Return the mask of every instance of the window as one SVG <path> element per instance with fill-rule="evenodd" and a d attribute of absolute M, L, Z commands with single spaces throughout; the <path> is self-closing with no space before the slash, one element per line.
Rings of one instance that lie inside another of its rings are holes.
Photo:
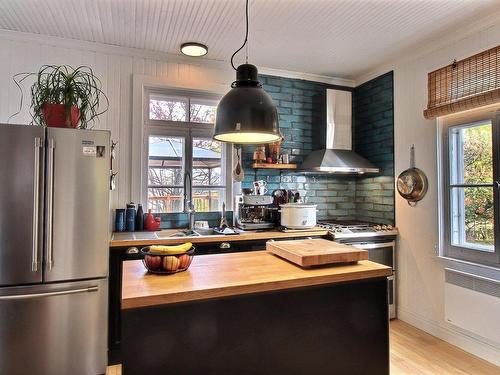
<path fill-rule="evenodd" d="M 217 97 L 208 95 L 200 96 L 196 93 L 182 93 L 181 95 L 151 91 L 146 93 L 145 113 L 146 117 L 145 125 L 143 195 L 149 209 L 158 213 L 183 212 L 185 199 L 192 202 L 197 212 L 219 211 L 225 201 L 230 209 L 231 185 L 231 149 L 230 145 L 219 142 L 212 139 Z"/>
<path fill-rule="evenodd" d="M 497 164 L 499 150 L 498 146 L 499 124 L 498 117 L 493 111 L 481 110 L 470 114 L 445 118 L 441 121 L 443 141 L 443 203 L 441 208 L 443 249 L 446 256 L 485 264 L 499 265 L 498 242 L 499 238 L 498 203 L 499 194 L 497 182 L 499 174 Z"/>

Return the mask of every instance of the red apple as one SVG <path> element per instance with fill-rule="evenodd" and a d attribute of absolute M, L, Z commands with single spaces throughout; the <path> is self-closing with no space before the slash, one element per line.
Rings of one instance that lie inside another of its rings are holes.
<path fill-rule="evenodd" d="M 145 261 L 148 268 L 152 270 L 157 270 L 161 265 L 161 257 L 159 256 L 145 255 Z"/>
<path fill-rule="evenodd" d="M 182 269 L 186 269 L 190 264 L 191 258 L 189 255 L 185 254 L 182 255 L 178 257 L 178 258 L 180 262 L 179 268 Z"/>

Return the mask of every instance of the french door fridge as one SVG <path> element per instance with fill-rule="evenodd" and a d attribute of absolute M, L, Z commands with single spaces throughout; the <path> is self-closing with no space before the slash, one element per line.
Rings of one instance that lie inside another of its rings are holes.
<path fill-rule="evenodd" d="M 49 128 L 34 126 L 0 124 L 0 374 L 105 374 L 107 359 L 107 290 L 109 223 L 109 131 L 99 131 Z"/>

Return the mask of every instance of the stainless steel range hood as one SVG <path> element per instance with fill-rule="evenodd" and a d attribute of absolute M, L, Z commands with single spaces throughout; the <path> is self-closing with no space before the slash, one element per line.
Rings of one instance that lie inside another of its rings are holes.
<path fill-rule="evenodd" d="M 314 104 L 318 109 L 315 114 L 315 119 L 320 126 L 313 133 L 313 145 L 317 148 L 305 158 L 300 169 L 306 172 L 325 173 L 353 174 L 378 173 L 379 169 L 369 161 L 361 156 L 352 151 L 352 96 L 351 92 L 331 89 L 326 89 L 326 95 L 318 96 Z"/>

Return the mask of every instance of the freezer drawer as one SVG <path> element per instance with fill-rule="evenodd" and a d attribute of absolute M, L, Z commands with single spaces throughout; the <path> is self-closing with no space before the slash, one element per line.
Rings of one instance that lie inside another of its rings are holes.
<path fill-rule="evenodd" d="M 106 370 L 107 358 L 107 279 L 98 279 L 84 282 L 62 283 L 24 287 L 0 288 L 0 374 L 14 375 L 21 374 L 54 375 L 80 374 L 85 375 L 104 374 Z"/>
<path fill-rule="evenodd" d="M 104 277 L 108 275 L 109 207 L 109 131 L 100 131 L 47 128 L 46 177 L 45 263 L 44 281 L 60 281 Z"/>
<path fill-rule="evenodd" d="M 41 219 L 43 211 L 41 205 L 43 201 L 43 154 L 44 128 L 36 126 L 0 124 L 0 175 L 1 179 L 0 192 L 0 285 L 15 285 L 42 282 L 42 249 L 41 244 L 42 232 Z"/>

